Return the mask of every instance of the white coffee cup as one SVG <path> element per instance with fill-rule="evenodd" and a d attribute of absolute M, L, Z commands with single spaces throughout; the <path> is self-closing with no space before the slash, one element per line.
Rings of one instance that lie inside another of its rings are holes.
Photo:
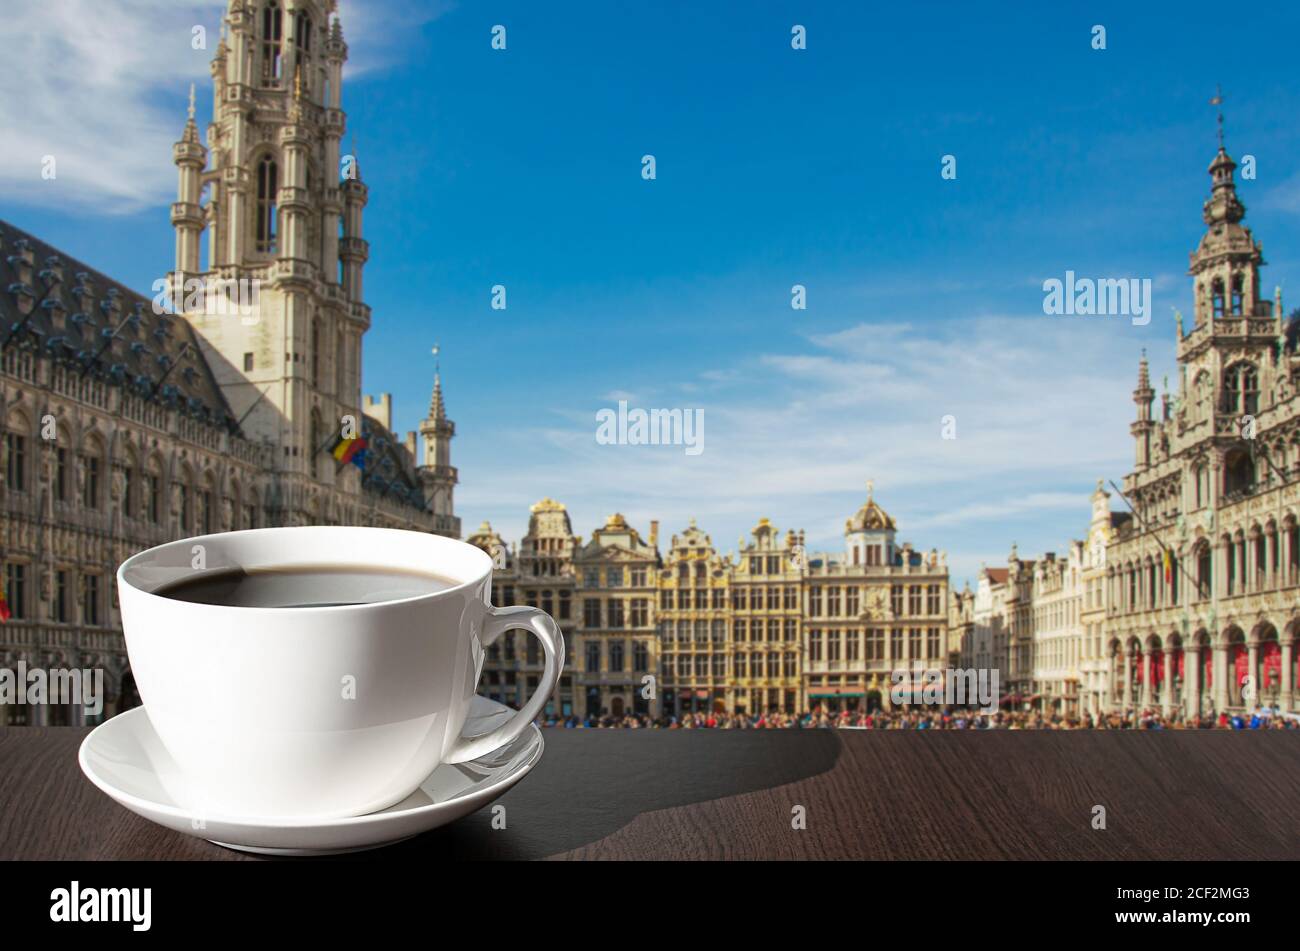
<path fill-rule="evenodd" d="M 553 619 L 533 607 L 493 608 L 490 604 L 492 561 L 486 553 L 465 543 L 425 533 L 377 528 L 322 526 L 260 529 L 195 537 L 158 546 L 126 559 L 116 574 L 131 670 L 152 725 L 189 785 L 173 792 L 195 814 L 280 819 L 320 819 L 362 815 L 386 808 L 410 795 L 435 767 L 479 758 L 511 742 L 537 716 L 556 685 L 564 660 L 563 638 Z M 417 597 L 340 606 L 269 608 L 194 603 L 153 593 L 202 572 L 305 565 L 428 572 L 454 582 L 452 587 Z M 470 740 L 459 736 L 481 672 L 485 647 L 510 628 L 527 628 L 540 639 L 545 667 L 538 686 L 522 709 L 498 729 Z"/>

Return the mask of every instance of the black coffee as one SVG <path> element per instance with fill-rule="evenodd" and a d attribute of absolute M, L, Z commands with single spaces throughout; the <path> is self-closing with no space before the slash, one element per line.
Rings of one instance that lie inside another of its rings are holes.
<path fill-rule="evenodd" d="M 193 576 L 174 581 L 156 590 L 157 595 L 193 603 L 260 608 L 291 608 L 336 606 L 397 600 L 434 593 L 455 586 L 457 582 L 432 574 L 388 568 L 355 566 L 304 566 L 196 571 Z"/>

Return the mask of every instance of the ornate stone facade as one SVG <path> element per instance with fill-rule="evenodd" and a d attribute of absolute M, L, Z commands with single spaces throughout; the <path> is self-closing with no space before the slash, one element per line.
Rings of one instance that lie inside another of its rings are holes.
<path fill-rule="evenodd" d="M 784 539 L 767 518 L 762 518 L 751 532 L 751 542 L 740 544 L 737 560 L 728 572 L 731 576 L 731 623 L 721 622 L 724 628 L 730 627 L 733 644 L 729 673 L 732 699 L 732 707 L 750 714 L 777 710 L 791 712 L 804 708 L 803 671 L 807 653 L 803 638 L 804 581 L 808 573 L 803 531 L 787 531 Z"/>
<path fill-rule="evenodd" d="M 575 635 L 575 711 L 595 715 L 606 711 L 611 715 L 658 712 L 659 690 L 645 690 L 647 676 L 659 672 L 659 645 L 655 630 L 655 608 L 658 591 L 658 572 L 661 565 L 654 524 L 648 542 L 618 513 L 593 533 L 590 542 L 578 546 L 572 561 L 581 605 L 580 624 Z"/>
<path fill-rule="evenodd" d="M 1261 296 L 1262 249 L 1242 222 L 1245 211 L 1235 192 L 1233 161 L 1221 145 L 1209 168 L 1213 189 L 1203 208 L 1206 232 L 1189 260 L 1195 300 L 1194 325 L 1185 333 L 1181 315 L 1175 328 L 1179 379 L 1175 397 L 1164 396 L 1157 416 L 1146 358 L 1141 359 L 1136 390 L 1135 469 L 1124 479 L 1124 493 L 1136 513 L 1107 552 L 1107 643 L 1109 664 L 1109 708 L 1182 709 L 1189 715 L 1253 708 L 1258 703 L 1294 710 L 1298 637 L 1300 633 L 1300 464 L 1300 363 L 1294 326 L 1284 327 L 1280 288 L 1271 302 Z"/>
<path fill-rule="evenodd" d="M 804 695 L 808 706 L 820 703 L 829 709 L 890 708 L 894 671 L 908 671 L 907 684 L 919 691 L 924 669 L 942 670 L 949 666 L 950 646 L 947 613 L 949 596 L 946 557 L 933 548 L 927 554 L 906 543 L 896 543 L 896 522 L 876 503 L 869 489 L 867 502 L 845 524 L 845 546 L 842 556 L 828 553 L 808 556 L 805 577 Z"/>
<path fill-rule="evenodd" d="M 550 613 L 560 627 L 566 648 L 565 667 L 552 699 L 552 710 L 575 710 L 574 672 L 578 659 L 575 636 L 579 619 L 573 558 L 581 539 L 572 532 L 571 522 L 563 504 L 546 498 L 531 507 L 528 533 L 514 552 L 487 521 L 466 539 L 492 556 L 494 564 L 493 605 L 504 606 L 526 604 Z M 492 699 L 520 707 L 538 686 L 544 663 L 537 640 L 526 632 L 509 631 L 488 648 L 480 691 Z"/>
<path fill-rule="evenodd" d="M 14 616 L 0 627 L 0 666 L 102 667 L 113 709 L 133 701 L 116 603 L 114 570 L 131 553 L 180 536 L 272 525 L 357 524 L 408 528 L 459 537 L 449 443 L 454 435 L 436 375 L 420 460 L 414 432 L 401 441 L 391 431 L 391 400 L 360 399 L 361 341 L 371 319 L 360 284 L 367 251 L 360 218 L 367 194 L 355 162 L 340 163 L 342 66 L 347 52 L 332 0 L 232 0 L 212 66 L 215 113 L 203 146 L 192 110 L 172 154 L 179 171 L 179 197 L 170 214 L 176 233 L 176 262 L 152 301 L 7 223 L 0 221 L 0 474 L 0 527 L 6 592 Z M 366 466 L 338 466 L 328 449 L 348 417 L 369 443 Z M 82 712 L 63 708 L 0 709 L 0 722 L 69 722 Z"/>
<path fill-rule="evenodd" d="M 740 682 L 732 675 L 740 661 L 736 652 L 748 646 L 740 642 L 740 620 L 732 622 L 732 596 L 741 586 L 732 587 L 732 562 L 715 551 L 710 538 L 692 522 L 682 534 L 672 536 L 668 557 L 658 574 L 659 598 L 657 625 L 662 686 L 661 710 L 673 713 L 722 709 L 731 710 L 747 704 L 748 693 L 741 697 Z"/>
<path fill-rule="evenodd" d="M 548 499 L 534 506 L 528 535 L 517 555 L 486 524 L 468 540 L 494 555 L 497 604 L 530 603 L 554 612 L 570 643 L 570 663 L 547 713 L 600 716 L 634 712 L 673 715 L 735 711 L 751 714 L 800 711 L 818 705 L 833 709 L 890 705 L 891 671 L 916 665 L 945 668 L 952 657 L 945 618 L 948 579 L 945 559 L 935 550 L 926 554 L 895 542 L 895 523 L 871 497 L 846 524 L 844 555 L 808 554 L 802 532 L 781 532 L 762 518 L 735 555 L 718 553 L 709 536 L 693 523 L 672 538 L 665 558 L 657 549 L 658 525 L 652 522 L 648 541 L 616 514 L 585 544 L 572 534 L 563 506 Z M 541 667 L 531 668 L 514 641 L 506 638 L 487 653 L 482 692 L 518 705 L 528 697 Z M 541 549 L 546 566 L 531 573 L 520 568 L 525 551 Z M 547 527 L 541 519 L 563 519 Z"/>
<path fill-rule="evenodd" d="M 1080 711 L 1080 689 L 1079 676 L 1083 647 L 1082 616 L 1083 590 L 1082 567 L 1083 542 L 1071 541 L 1068 555 L 1061 559 L 1052 551 L 1036 561 L 1033 573 L 1033 647 L 1032 688 L 1043 709 L 1074 716 Z"/>
<path fill-rule="evenodd" d="M 1083 599 L 1078 627 L 1082 645 L 1079 667 L 1080 714 L 1098 715 L 1107 708 L 1109 660 L 1106 644 L 1106 570 L 1109 547 L 1117 539 L 1119 529 L 1131 519 L 1130 513 L 1113 511 L 1110 506 L 1111 497 L 1100 479 L 1091 498 L 1092 513 L 1087 536 L 1081 547 Z"/>

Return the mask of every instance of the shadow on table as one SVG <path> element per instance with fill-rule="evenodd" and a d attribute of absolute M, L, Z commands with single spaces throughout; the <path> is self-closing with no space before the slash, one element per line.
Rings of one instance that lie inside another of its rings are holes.
<path fill-rule="evenodd" d="M 840 741 L 834 730 L 744 731 L 596 731 L 546 730 L 546 753 L 534 771 L 497 802 L 505 806 L 506 829 L 492 829 L 492 805 L 452 824 L 388 848 L 334 857 L 331 861 L 416 860 L 424 858 L 487 859 L 535 859 L 566 852 L 610 835 L 640 814 L 788 784 L 829 770 L 839 757 Z"/>

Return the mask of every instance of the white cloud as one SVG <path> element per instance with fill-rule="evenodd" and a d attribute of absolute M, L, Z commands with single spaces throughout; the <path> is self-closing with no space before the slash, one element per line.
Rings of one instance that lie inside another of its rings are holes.
<path fill-rule="evenodd" d="M 1013 515 L 1047 511 L 1065 512 L 1075 516 L 1089 505 L 1090 493 L 1038 492 L 1023 497 L 971 503 L 916 520 L 910 527 L 924 529 L 949 527 L 974 522 L 986 522 L 1003 520 Z"/>
<path fill-rule="evenodd" d="M 862 324 L 811 337 L 799 352 L 772 352 L 708 370 L 731 381 L 724 393 L 682 395 L 661 381 L 631 377 L 617 381 L 654 394 L 654 405 L 700 407 L 706 415 L 704 453 L 690 458 L 678 447 L 597 445 L 593 413 L 584 408 L 554 408 L 547 428 L 513 432 L 498 449 L 504 456 L 542 460 L 494 473 L 481 471 L 457 498 L 466 511 L 485 511 L 512 538 L 522 533 L 527 504 L 546 494 L 570 503 L 575 531 L 585 535 L 611 511 L 623 511 L 644 531 L 649 518 L 661 519 L 666 536 L 695 516 L 721 549 L 766 514 L 783 530 L 804 527 L 810 547 L 840 548 L 844 521 L 862 503 L 867 478 L 875 479 L 875 496 L 899 522 L 901 539 L 950 551 L 954 566 L 978 567 L 973 554 L 1007 548 L 1018 535 L 1025 555 L 1036 532 L 1051 549 L 1086 531 L 1091 489 L 1098 477 L 1119 477 L 1131 463 L 1130 421 L 1139 342 L 1115 321 L 1035 317 Z M 946 413 L 957 417 L 957 439 L 943 440 L 941 420 Z"/>
<path fill-rule="evenodd" d="M 1300 213 L 1300 174 L 1290 177 L 1271 189 L 1265 192 L 1261 199 L 1261 209 L 1274 209 L 1287 213 Z"/>
<path fill-rule="evenodd" d="M 203 83 L 223 4 L 196 0 L 65 0 L 59 3 L 13 5 L 0 20 L 0 124 L 6 143 L 0 154 L 0 197 L 10 201 L 47 205 L 87 205 L 109 212 L 133 211 L 144 205 L 168 201 L 175 190 L 176 171 L 171 162 L 171 146 L 183 128 L 189 82 Z M 191 49 L 191 29 L 197 24 L 206 28 L 209 51 Z M 48 154 L 56 159 L 56 179 L 42 180 L 42 160 Z"/>
<path fill-rule="evenodd" d="M 0 22 L 0 136 L 0 200 L 51 207 L 85 208 L 102 213 L 128 213 L 174 200 L 176 177 L 170 150 L 184 127 L 189 84 L 196 83 L 201 129 L 210 113 L 212 92 L 209 69 L 226 3 L 221 0 L 60 0 L 56 3 L 9 4 Z M 350 52 L 347 77 L 382 67 L 400 52 L 419 27 L 449 10 L 448 3 L 385 3 L 344 0 L 340 13 Z M 42 162 L 46 155 L 55 157 L 55 179 L 42 179 Z M 193 27 L 206 29 L 206 49 L 192 49 Z"/>

